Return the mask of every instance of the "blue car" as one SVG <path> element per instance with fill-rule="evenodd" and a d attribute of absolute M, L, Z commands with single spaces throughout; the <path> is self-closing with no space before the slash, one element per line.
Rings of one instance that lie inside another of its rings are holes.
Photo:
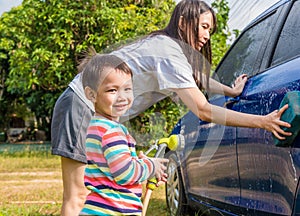
<path fill-rule="evenodd" d="M 184 146 L 176 151 L 166 153 L 170 161 L 168 165 L 168 181 L 166 185 L 166 193 L 167 205 L 171 215 L 300 215 L 300 194 L 299 190 L 300 164 L 300 135 L 295 134 L 288 143 L 281 143 L 273 137 L 272 133 L 262 129 L 233 127 L 219 125 L 202 121 L 189 111 L 174 127 L 173 134 L 181 134 L 184 138 Z M 299 95 L 300 89 L 300 0 L 282 0 L 264 12 L 245 28 L 226 54 L 218 66 L 213 76 L 221 82 L 230 86 L 234 81 L 236 77 L 244 73 L 248 74 L 248 81 L 241 95 L 235 98 L 230 98 L 219 95 L 214 95 L 209 98 L 210 103 L 240 112 L 262 115 L 267 114 L 279 108 L 284 97 L 290 94 Z M 295 100 L 295 97 L 290 97 L 292 104 L 299 108 L 299 100 Z M 300 124 L 298 120 L 293 126 L 294 131 L 299 131 Z"/>

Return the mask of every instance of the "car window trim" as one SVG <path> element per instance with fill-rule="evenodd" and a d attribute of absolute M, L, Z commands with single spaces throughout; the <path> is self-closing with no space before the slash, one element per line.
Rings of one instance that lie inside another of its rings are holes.
<path fill-rule="evenodd" d="M 271 68 L 271 65 L 272 61 L 278 42 L 280 36 L 285 23 L 290 12 L 295 1 L 286 2 L 286 3 L 280 7 L 280 12 L 278 13 L 277 22 L 276 28 L 274 29 L 271 35 L 268 45 L 265 50 L 265 56 L 264 54 L 263 59 L 259 72 L 260 73 L 264 72 L 266 69 Z M 272 67 L 275 66 L 274 64 Z"/>
<path fill-rule="evenodd" d="M 217 72 L 222 64 L 229 54 L 233 48 L 235 48 L 236 45 L 239 41 L 242 36 L 250 29 L 254 27 L 259 23 L 263 21 L 269 17 L 277 13 L 277 12 L 280 8 L 281 7 L 278 7 L 273 10 L 270 11 L 266 14 L 253 22 L 246 27 L 241 33 L 230 47 L 229 49 L 222 58 L 214 72 L 212 76 L 213 77 L 218 76 L 218 74 Z M 258 55 L 256 58 L 256 59 L 265 57 L 264 56 L 265 50 L 266 49 L 262 47 L 267 47 L 270 37 L 268 39 L 264 39 Z M 260 72 L 262 61 L 258 62 L 255 60 L 256 64 L 254 68 L 258 68 L 258 72 L 257 70 L 253 75 L 249 76 L 250 77 L 254 76 Z M 275 20 L 277 20 L 279 15 L 277 14 L 277 17 L 275 17 L 273 22 L 271 24 L 275 26 L 276 22 Z M 271 35 L 272 29 L 273 28 L 270 28 L 268 34 L 269 35 Z"/>

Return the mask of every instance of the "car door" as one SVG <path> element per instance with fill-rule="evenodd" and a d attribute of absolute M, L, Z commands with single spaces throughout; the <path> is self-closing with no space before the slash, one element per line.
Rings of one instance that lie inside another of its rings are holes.
<path fill-rule="evenodd" d="M 234 83 L 235 78 L 244 73 L 248 75 L 249 80 L 242 95 L 236 98 L 227 98 L 225 104 L 226 108 L 247 113 L 256 113 L 260 106 L 260 101 L 256 99 L 247 97 L 247 89 L 251 86 L 250 84 L 253 76 L 258 73 L 262 62 L 263 53 L 267 44 L 270 39 L 272 31 L 278 17 L 278 13 L 274 12 L 269 12 L 262 21 L 257 21 L 244 32 L 237 40 L 223 59 L 216 71 L 214 78 L 229 86 Z M 247 142 L 252 138 L 256 140 L 262 138 L 261 134 L 256 134 L 264 131 L 257 129 L 236 128 L 231 129 L 235 133 L 224 136 L 227 140 L 230 135 L 233 140 L 231 141 L 237 149 L 232 148 L 231 151 L 239 156 L 239 147 L 241 140 L 245 140 Z M 237 163 L 238 178 L 236 182 L 238 186 L 235 192 L 230 195 L 232 196 L 227 195 L 226 200 L 237 206 L 243 206 L 244 199 L 243 198 L 241 188 L 245 183 L 240 173 L 245 171 L 240 169 L 240 157 L 235 163 Z M 243 213 L 248 210 L 246 209 L 233 209 L 233 211 L 241 211 L 237 213 Z M 251 157 L 249 150 L 245 157 Z M 225 141 L 222 139 L 221 143 Z M 251 104 L 246 104 L 251 102 Z"/>
<path fill-rule="evenodd" d="M 259 66 L 258 70 L 252 70 L 252 73 L 241 97 L 232 105 L 232 109 L 242 112 L 260 115 L 265 115 L 279 108 L 280 103 L 286 92 L 291 91 L 299 90 L 300 74 L 300 59 L 298 58 L 300 53 L 300 26 L 299 1 L 293 1 L 295 2 L 288 18 L 284 18 L 290 10 L 292 2 L 290 2 L 275 10 L 269 15 L 258 21 L 242 35 L 239 41 L 243 41 L 243 37 L 248 37 L 247 40 L 251 41 L 250 47 L 262 43 L 263 50 L 258 48 L 260 53 L 259 58 L 253 60 L 253 65 Z M 247 210 L 251 214 L 259 215 L 272 214 L 292 215 L 294 198 L 297 187 L 299 174 L 297 162 L 299 155 L 299 151 L 275 146 L 272 134 L 262 129 L 237 128 L 236 135 L 239 174 L 241 190 L 240 201 L 240 206 Z M 260 37 L 260 32 L 265 34 L 264 38 Z M 277 31 L 281 33 L 276 35 Z M 276 49 L 271 47 L 277 46 Z M 285 24 L 283 28 L 281 24 Z M 266 68 L 263 68 L 264 63 Z M 251 50 L 255 53 L 254 49 Z"/>
<path fill-rule="evenodd" d="M 235 137 L 236 131 L 236 127 L 226 127 L 212 123 L 203 122 L 191 112 L 190 112 L 181 119 L 180 134 L 184 135 L 185 141 L 185 146 L 184 155 L 181 155 L 182 171 L 184 179 L 186 191 L 192 200 L 198 200 L 195 202 L 203 202 L 211 203 L 218 200 L 223 208 L 225 204 L 234 205 L 238 202 L 240 196 L 238 175 L 236 151 Z M 224 104 L 224 97 L 214 98 L 214 103 Z"/>
<path fill-rule="evenodd" d="M 186 184 L 186 190 L 191 198 L 202 202 L 213 203 L 214 206 L 224 209 L 232 209 L 232 211 L 240 211 L 240 208 L 233 208 L 241 206 L 241 194 L 239 170 L 237 156 L 237 147 L 236 143 L 237 127 L 228 127 L 200 121 L 191 112 L 181 120 L 181 134 L 184 134 L 186 143 L 187 143 L 183 162 L 182 167 Z M 226 54 L 216 72 L 214 78 L 225 84 L 230 86 L 234 81 L 236 77 L 244 73 L 251 77 L 258 72 L 261 64 L 260 60 L 263 54 L 264 48 L 269 40 L 272 29 L 278 16 L 276 12 L 269 13 L 264 22 L 257 23 L 240 37 L 231 50 Z M 233 98 L 225 98 L 224 96 L 216 95 L 210 98 L 210 103 L 225 107 L 229 109 L 236 109 L 239 104 L 243 104 L 243 97 Z M 242 110 L 246 112 L 251 112 L 251 110 Z M 260 105 L 259 100 L 256 105 Z M 246 134 L 247 137 L 252 134 Z"/>

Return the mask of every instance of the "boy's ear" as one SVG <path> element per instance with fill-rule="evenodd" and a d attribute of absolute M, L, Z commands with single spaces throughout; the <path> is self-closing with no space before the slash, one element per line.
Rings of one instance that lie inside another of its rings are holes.
<path fill-rule="evenodd" d="M 96 101 L 96 92 L 89 87 L 87 87 L 89 86 L 85 87 L 84 91 L 86 96 L 88 100 L 92 101 L 94 104 Z"/>

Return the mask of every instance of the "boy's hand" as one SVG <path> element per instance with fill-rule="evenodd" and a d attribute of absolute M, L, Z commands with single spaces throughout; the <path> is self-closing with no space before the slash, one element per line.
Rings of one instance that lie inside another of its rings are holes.
<path fill-rule="evenodd" d="M 140 151 L 138 155 L 138 158 L 141 159 L 148 157 L 142 152 L 144 151 Z"/>
<path fill-rule="evenodd" d="M 169 162 L 169 160 L 165 158 L 151 158 L 154 164 L 155 168 L 155 176 L 158 182 L 161 181 L 166 182 L 167 180 L 167 174 L 165 172 L 167 168 L 165 165 L 165 164 Z"/>

